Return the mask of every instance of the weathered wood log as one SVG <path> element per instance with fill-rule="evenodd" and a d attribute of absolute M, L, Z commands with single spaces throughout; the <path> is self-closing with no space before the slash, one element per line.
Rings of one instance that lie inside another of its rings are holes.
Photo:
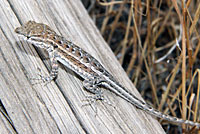
<path fill-rule="evenodd" d="M 0 5 L 0 80 L 0 97 L 2 104 L 1 111 L 4 111 L 11 120 L 10 123 L 2 113 L 0 113 L 0 133 L 3 134 L 16 132 L 26 134 L 36 133 L 41 134 L 45 133 L 49 134 L 62 133 L 89 133 L 93 134 L 100 133 L 121 133 L 156 134 L 165 133 L 156 119 L 143 111 L 138 109 L 114 94 L 109 92 L 104 92 L 106 97 L 114 107 L 102 102 L 97 102 L 97 114 L 94 105 L 82 107 L 84 98 L 91 94 L 84 90 L 82 86 L 82 81 L 72 72 L 62 66 L 59 70 L 58 78 L 45 86 L 42 83 L 33 85 L 29 79 L 33 77 L 37 77 L 39 67 L 42 73 L 47 73 L 50 68 L 46 53 L 19 39 L 17 35 L 14 33 L 14 29 L 29 20 L 33 20 L 47 24 L 52 27 L 55 31 L 83 48 L 101 62 L 108 71 L 124 86 L 131 92 L 142 99 L 136 89 L 128 78 L 113 54 L 109 47 L 105 42 L 84 8 L 79 0 L 68 0 L 64 1 L 58 0 L 53 1 L 49 0 L 40 1 L 32 0 L 1 0 Z M 12 123 L 12 126 L 8 124 Z"/>

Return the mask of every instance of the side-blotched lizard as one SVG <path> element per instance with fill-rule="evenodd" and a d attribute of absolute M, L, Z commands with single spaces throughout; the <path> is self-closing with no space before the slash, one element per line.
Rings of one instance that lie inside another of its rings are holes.
<path fill-rule="evenodd" d="M 43 81 L 48 82 L 56 78 L 58 71 L 58 61 L 79 75 L 84 79 L 83 84 L 84 88 L 88 91 L 96 95 L 95 98 L 101 100 L 102 94 L 100 87 L 104 87 L 124 99 L 138 108 L 143 110 L 154 116 L 173 122 L 178 123 L 188 124 L 194 126 L 200 127 L 200 123 L 195 122 L 181 119 L 167 115 L 155 109 L 129 92 L 113 78 L 113 77 L 95 58 L 81 48 L 71 42 L 60 36 L 48 26 L 44 24 L 40 23 L 36 23 L 35 21 L 29 21 L 24 25 L 15 29 L 16 33 L 24 37 L 24 39 L 38 47 L 45 49 L 48 53 L 51 61 L 52 69 L 49 77 L 43 77 Z"/>

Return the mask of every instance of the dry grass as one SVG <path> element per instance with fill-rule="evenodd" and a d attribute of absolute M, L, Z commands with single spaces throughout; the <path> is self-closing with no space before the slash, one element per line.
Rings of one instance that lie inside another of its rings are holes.
<path fill-rule="evenodd" d="M 200 118 L 199 113 L 199 100 L 200 76 L 199 65 L 200 61 L 199 57 L 200 41 L 199 34 L 200 24 L 199 20 L 200 10 L 200 2 L 192 0 L 184 1 L 185 0 L 179 1 L 174 0 L 170 1 L 154 0 L 155 1 L 127 0 L 116 1 L 114 0 L 95 1 L 84 0 L 83 2 L 88 10 L 89 13 L 100 30 L 103 36 L 108 43 L 126 72 L 137 88 L 141 93 L 147 102 L 151 104 L 156 108 L 165 113 L 181 118 L 191 120 L 198 122 Z M 183 132 L 188 133 L 192 133 L 198 129 L 183 125 L 178 127 L 165 121 L 161 121 L 162 125 L 168 133 L 179 133 Z M 183 129 L 177 129 L 181 127 Z"/>

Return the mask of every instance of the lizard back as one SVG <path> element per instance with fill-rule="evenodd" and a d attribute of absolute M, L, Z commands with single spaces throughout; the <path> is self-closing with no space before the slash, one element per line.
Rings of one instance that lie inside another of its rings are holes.
<path fill-rule="evenodd" d="M 139 99 L 134 95 L 127 91 L 122 85 L 118 83 L 108 71 L 92 56 L 81 48 L 71 42 L 60 36 L 48 26 L 44 24 L 40 23 L 36 23 L 35 21 L 30 21 L 21 27 L 16 28 L 15 32 L 23 36 L 28 41 L 35 45 L 35 46 L 43 48 L 47 50 L 50 56 L 51 55 L 53 54 L 55 58 L 70 69 L 77 73 L 78 74 L 84 79 L 90 81 L 88 80 L 93 80 L 96 78 L 100 78 L 104 80 L 101 82 L 101 86 L 102 85 L 119 96 L 121 97 L 135 106 L 155 116 L 174 122 L 187 124 L 195 126 L 200 127 L 200 124 L 196 122 L 181 119 L 164 114 L 161 112 L 155 109 L 154 108 L 143 101 Z"/>

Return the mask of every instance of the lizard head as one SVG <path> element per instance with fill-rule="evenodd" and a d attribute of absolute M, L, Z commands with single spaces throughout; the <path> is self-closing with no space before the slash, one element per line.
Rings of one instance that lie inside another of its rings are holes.
<path fill-rule="evenodd" d="M 46 27 L 46 26 L 45 24 L 37 23 L 34 21 L 28 21 L 28 22 L 21 26 L 22 27 L 17 27 L 15 30 L 16 33 L 20 35 L 22 35 L 28 38 L 31 38 L 33 36 L 42 35 L 45 31 L 44 32 L 44 27 Z"/>
<path fill-rule="evenodd" d="M 54 34 L 55 32 L 48 26 L 44 24 L 35 22 L 36 21 L 28 21 L 28 22 L 21 26 L 22 27 L 17 27 L 15 30 L 16 33 L 21 36 L 25 38 L 24 39 L 32 43 L 37 46 L 41 47 L 45 47 L 42 45 L 44 40 L 45 35 L 49 33 Z"/>

